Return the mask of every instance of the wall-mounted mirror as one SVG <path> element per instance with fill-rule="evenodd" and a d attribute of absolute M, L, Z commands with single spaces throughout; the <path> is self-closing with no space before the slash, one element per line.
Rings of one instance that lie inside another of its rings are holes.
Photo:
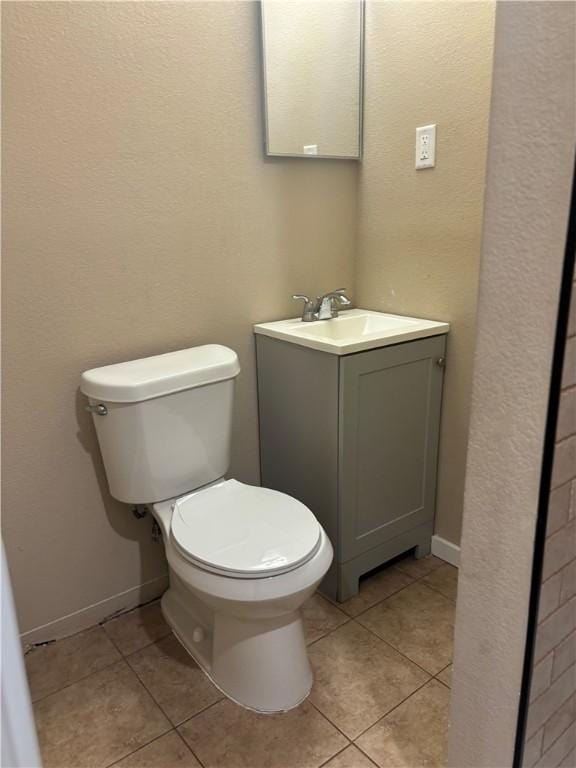
<path fill-rule="evenodd" d="M 363 48 L 363 0 L 261 0 L 263 51 L 266 153 L 275 156 L 308 156 L 357 160 L 361 155 Z"/>

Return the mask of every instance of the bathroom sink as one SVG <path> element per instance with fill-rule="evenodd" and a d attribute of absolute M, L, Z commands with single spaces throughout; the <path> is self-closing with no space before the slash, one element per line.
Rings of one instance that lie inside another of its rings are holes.
<path fill-rule="evenodd" d="M 311 322 L 304 322 L 298 318 L 254 325 L 254 333 L 280 339 L 299 345 L 338 355 L 348 354 L 421 338 L 449 333 L 448 323 L 395 315 L 360 309 L 342 310 L 338 318 Z"/>

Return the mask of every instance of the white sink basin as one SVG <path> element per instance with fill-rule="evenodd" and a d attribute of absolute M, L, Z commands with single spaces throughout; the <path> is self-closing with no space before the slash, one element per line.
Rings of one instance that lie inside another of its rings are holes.
<path fill-rule="evenodd" d="M 329 353 L 340 355 L 386 346 L 410 340 L 448 333 L 450 328 L 448 323 L 401 316 L 359 309 L 341 311 L 339 318 L 304 323 L 298 318 L 254 325 L 254 333 L 268 336 Z"/>

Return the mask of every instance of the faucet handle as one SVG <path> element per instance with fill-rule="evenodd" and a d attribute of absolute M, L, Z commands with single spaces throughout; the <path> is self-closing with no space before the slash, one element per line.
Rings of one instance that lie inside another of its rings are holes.
<path fill-rule="evenodd" d="M 341 306 L 346 307 L 350 307 L 352 303 L 348 296 L 346 294 L 346 288 L 337 289 L 332 292 L 331 296 L 333 300 L 337 301 Z"/>
<path fill-rule="evenodd" d="M 338 305 L 342 307 L 350 307 L 352 303 L 345 293 L 345 287 L 328 292 L 319 298 L 319 308 L 316 317 L 317 319 L 322 320 L 334 318 L 338 317 Z"/>
<path fill-rule="evenodd" d="M 327 293 L 320 297 L 319 298 L 320 301 L 327 299 L 337 299 L 340 301 L 341 297 L 344 301 L 340 302 L 347 306 L 351 302 L 346 295 L 347 288 L 338 288 Z"/>
<path fill-rule="evenodd" d="M 313 322 L 316 318 L 315 314 L 316 312 L 316 302 L 311 300 L 307 295 L 296 294 L 291 297 L 295 300 L 301 300 L 305 301 L 303 309 L 302 318 L 301 318 L 303 322 Z"/>

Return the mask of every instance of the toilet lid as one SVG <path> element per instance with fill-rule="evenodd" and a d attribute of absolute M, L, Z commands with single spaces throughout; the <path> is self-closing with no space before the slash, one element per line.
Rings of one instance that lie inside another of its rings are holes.
<path fill-rule="evenodd" d="M 178 500 L 174 506 L 171 528 L 173 540 L 182 554 L 202 567 L 231 576 L 260 577 L 276 575 L 296 568 L 315 554 L 320 543 L 321 527 L 311 511 L 297 500 L 285 494 L 268 489 L 246 485 L 235 480 L 229 480 Z"/>

